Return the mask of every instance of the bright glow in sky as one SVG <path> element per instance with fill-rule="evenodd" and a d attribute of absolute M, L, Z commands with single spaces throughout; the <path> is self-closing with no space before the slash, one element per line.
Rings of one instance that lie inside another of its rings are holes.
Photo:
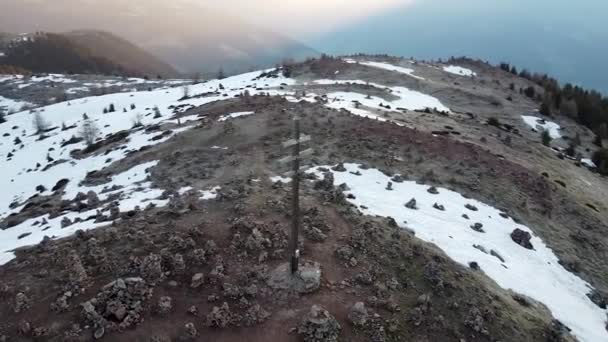
<path fill-rule="evenodd" d="M 326 33 L 342 26 L 347 25 L 367 17 L 385 12 L 392 9 L 404 7 L 411 4 L 415 0 L 258 0 L 254 1 L 248 0 L 225 0 L 221 1 L 211 0 L 199 0 L 208 6 L 217 8 L 242 18 L 251 23 L 269 28 L 275 31 L 300 38 L 311 34 Z"/>

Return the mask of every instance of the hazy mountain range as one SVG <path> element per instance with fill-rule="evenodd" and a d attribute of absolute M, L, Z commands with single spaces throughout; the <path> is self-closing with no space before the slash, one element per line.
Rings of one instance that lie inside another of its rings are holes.
<path fill-rule="evenodd" d="M 158 0 L 150 0 L 142 2 L 115 0 L 100 1 L 88 0 L 3 0 L 0 4 L 0 31 L 19 32 L 47 31 L 60 32 L 84 29 L 95 29 L 114 33 L 142 47 L 170 64 L 181 72 L 187 73 L 198 72 L 217 72 L 221 67 L 227 72 L 236 72 L 248 69 L 271 66 L 285 58 L 302 59 L 309 56 L 317 56 L 318 52 L 298 42 L 271 31 L 251 25 L 240 19 L 200 5 L 196 2 L 185 0 L 168 1 Z"/>

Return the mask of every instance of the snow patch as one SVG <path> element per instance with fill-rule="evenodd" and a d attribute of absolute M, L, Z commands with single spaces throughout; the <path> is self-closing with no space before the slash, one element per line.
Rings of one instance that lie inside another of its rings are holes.
<path fill-rule="evenodd" d="M 556 139 L 562 138 L 560 132 L 561 128 L 559 124 L 549 121 L 547 121 L 541 118 L 534 116 L 522 116 L 523 121 L 529 126 L 533 129 L 539 132 L 548 131 L 551 138 Z"/>
<path fill-rule="evenodd" d="M 246 111 L 248 112 L 238 112 L 229 114 L 222 116 L 217 120 L 220 122 L 227 121 L 227 120 L 244 116 L 246 116 L 254 114 L 256 112 L 250 111 Z"/>
<path fill-rule="evenodd" d="M 458 66 L 448 65 L 450 66 L 445 66 L 443 67 L 443 71 L 460 76 L 471 77 L 478 75 L 473 71 L 470 69 L 465 68 Z"/>
<path fill-rule="evenodd" d="M 390 71 L 398 72 L 412 77 L 420 80 L 424 80 L 424 78 L 414 75 L 414 70 L 412 69 L 385 63 L 369 61 L 359 61 L 359 64 L 372 67 Z"/>
<path fill-rule="evenodd" d="M 209 190 L 202 190 L 198 192 L 202 195 L 198 198 L 201 200 L 209 200 L 217 198 L 218 192 L 222 188 L 219 186 L 215 186 L 217 187 L 214 187 Z"/>

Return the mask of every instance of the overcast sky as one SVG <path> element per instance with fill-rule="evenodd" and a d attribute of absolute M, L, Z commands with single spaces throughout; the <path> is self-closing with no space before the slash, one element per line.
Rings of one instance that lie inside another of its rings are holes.
<path fill-rule="evenodd" d="M 389 12 L 398 9 L 404 9 L 416 0 L 224 0 L 220 1 L 214 0 L 190 0 L 231 13 L 257 25 L 264 26 L 280 33 L 286 34 L 298 39 L 306 40 L 313 36 L 331 32 L 352 24 L 371 16 Z"/>

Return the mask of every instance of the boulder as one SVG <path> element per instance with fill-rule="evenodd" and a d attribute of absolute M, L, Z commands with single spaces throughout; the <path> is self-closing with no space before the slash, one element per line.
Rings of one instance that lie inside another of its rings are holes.
<path fill-rule="evenodd" d="M 356 302 L 351 308 L 349 312 L 348 317 L 349 321 L 355 326 L 361 327 L 365 326 L 369 319 L 369 315 L 364 303 L 362 302 Z"/>
<path fill-rule="evenodd" d="M 297 330 L 298 334 L 301 335 L 305 342 L 337 342 L 340 334 L 341 327 L 337 320 L 325 309 L 318 305 L 313 305 L 308 313 L 301 322 Z"/>
<path fill-rule="evenodd" d="M 511 236 L 512 240 L 524 248 L 532 250 L 533 246 L 530 241 L 531 239 L 531 234 L 522 230 L 517 228 L 511 234 Z"/>

